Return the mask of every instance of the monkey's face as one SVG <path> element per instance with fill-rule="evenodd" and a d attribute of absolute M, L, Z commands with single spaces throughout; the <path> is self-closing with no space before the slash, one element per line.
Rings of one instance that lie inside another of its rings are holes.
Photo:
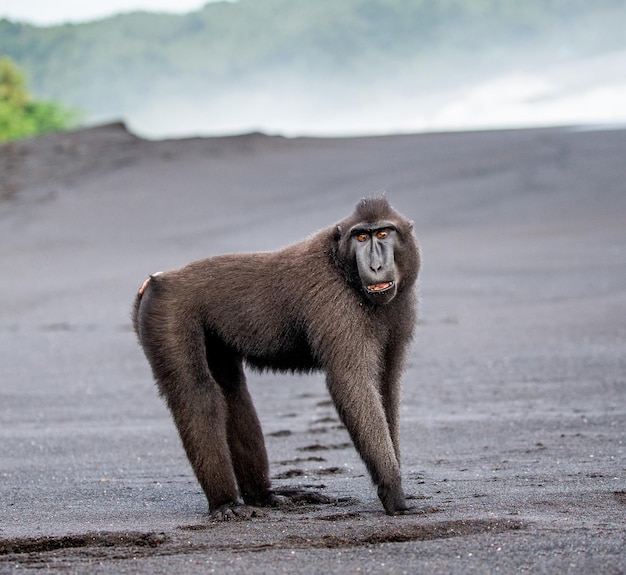
<path fill-rule="evenodd" d="M 376 304 L 385 304 L 391 301 L 397 293 L 399 277 L 394 255 L 396 245 L 400 239 L 395 224 L 388 221 L 381 221 L 373 223 L 360 223 L 350 228 L 349 239 L 350 252 L 353 258 L 363 292 L 369 301 Z"/>

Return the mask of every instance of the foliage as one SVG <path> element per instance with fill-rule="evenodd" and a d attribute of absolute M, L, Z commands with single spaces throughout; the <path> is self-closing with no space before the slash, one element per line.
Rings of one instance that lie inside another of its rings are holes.
<path fill-rule="evenodd" d="M 74 125 L 78 119 L 76 113 L 54 102 L 38 101 L 33 100 L 27 90 L 26 81 L 21 71 L 9 58 L 3 57 L 0 61 L 0 141 L 8 141 L 66 129 Z"/>
<path fill-rule="evenodd" d="M 24 107 L 28 102 L 30 98 L 27 92 L 25 79 L 15 64 L 9 58 L 2 58 L 0 61 L 0 102 L 4 102 L 9 106 L 19 109 Z"/>

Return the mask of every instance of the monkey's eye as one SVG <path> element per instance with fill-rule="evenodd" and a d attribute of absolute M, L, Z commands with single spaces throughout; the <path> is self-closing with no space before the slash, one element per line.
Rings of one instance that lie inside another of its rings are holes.
<path fill-rule="evenodd" d="M 364 242 L 368 240 L 369 238 L 368 234 L 362 233 L 361 233 L 357 235 L 356 238 L 358 242 Z"/>
<path fill-rule="evenodd" d="M 389 233 L 389 232 L 385 230 L 381 230 L 376 233 L 376 237 L 379 239 L 384 239 L 388 237 Z"/>

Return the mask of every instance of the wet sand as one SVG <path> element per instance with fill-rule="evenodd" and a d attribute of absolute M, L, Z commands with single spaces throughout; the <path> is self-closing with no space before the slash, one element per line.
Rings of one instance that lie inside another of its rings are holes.
<path fill-rule="evenodd" d="M 368 573 L 625 573 L 626 559 L 626 130 L 555 129 L 341 139 L 289 139 L 253 134 L 238 137 L 151 142 L 133 137 L 118 124 L 0 146 L 0 500 L 0 572 L 36 570 L 100 573 L 281 573 L 359 572 Z M 403 382 L 402 435 L 404 487 L 422 514 L 387 518 L 363 467 L 329 403 L 322 376 L 249 375 L 250 385 L 266 435 L 275 486 L 310 486 L 341 500 L 335 504 L 266 510 L 248 522 L 213 523 L 130 326 L 132 296 L 149 273 L 219 253 L 276 249 L 344 217 L 360 197 L 385 190 L 393 205 L 414 220 L 424 259 L 420 283 L 420 325 Z"/>

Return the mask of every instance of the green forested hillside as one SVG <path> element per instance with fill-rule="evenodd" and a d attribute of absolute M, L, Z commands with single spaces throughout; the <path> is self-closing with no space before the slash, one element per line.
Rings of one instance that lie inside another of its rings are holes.
<path fill-rule="evenodd" d="M 0 142 L 29 137 L 50 132 L 68 129 L 78 124 L 78 114 L 56 103 L 34 100 L 28 91 L 26 82 L 21 72 L 9 58 L 0 56 Z"/>
<path fill-rule="evenodd" d="M 85 110 L 88 117 L 120 116 L 145 104 L 147 100 L 191 93 L 225 94 L 234 87 L 241 90 L 292 82 L 314 88 L 343 81 L 356 87 L 372 82 L 436 76 L 450 59 L 461 63 L 461 73 L 471 73 L 475 66 L 489 62 L 498 67 L 535 50 L 561 57 L 612 49 L 624 43 L 626 24 L 626 3 L 622 0 L 408 0 L 241 0 L 235 2 L 209 3 L 200 11 L 181 16 L 145 13 L 135 13 L 84 24 L 40 28 L 0 19 L 0 55 L 8 55 L 26 72 L 33 91 L 38 97 L 57 99 Z"/>

